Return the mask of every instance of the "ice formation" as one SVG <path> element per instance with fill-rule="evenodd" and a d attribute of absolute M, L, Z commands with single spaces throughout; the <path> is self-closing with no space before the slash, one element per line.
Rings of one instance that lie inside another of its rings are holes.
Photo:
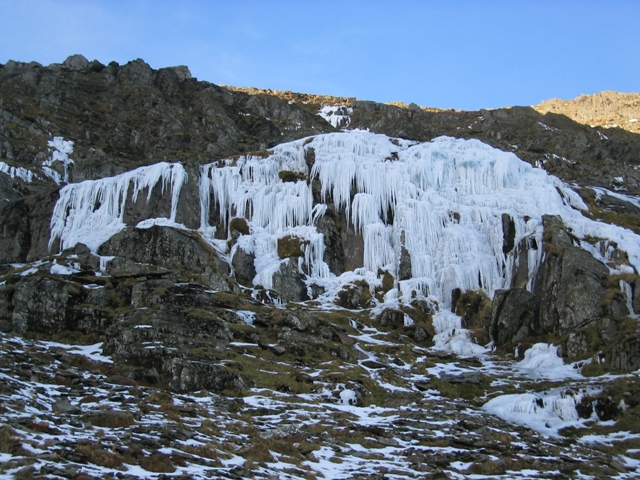
<path fill-rule="evenodd" d="M 32 182 L 36 178 L 32 171 L 26 169 L 22 167 L 17 167 L 11 166 L 3 162 L 0 162 L 0 172 L 4 173 L 8 175 L 12 178 L 18 178 L 26 182 Z"/>
<path fill-rule="evenodd" d="M 89 180 L 79 183 L 66 185 L 59 192 L 60 197 L 55 206 L 51 221 L 51 232 L 49 244 L 50 249 L 56 240 L 60 240 L 60 249 L 70 248 L 79 243 L 84 243 L 93 251 L 112 236 L 125 228 L 124 217 L 126 204 L 129 194 L 135 203 L 139 194 L 146 189 L 148 202 L 154 187 L 161 182 L 160 189 L 170 188 L 172 197 L 169 221 L 175 223 L 178 201 L 181 188 L 187 177 L 184 167 L 179 164 L 159 163 L 151 166 L 139 168 L 116 176 L 95 180 Z"/>
<path fill-rule="evenodd" d="M 236 246 L 256 255 L 257 275 L 253 282 L 269 288 L 271 275 L 280 267 L 276 251 L 277 239 L 287 235 L 294 235 L 304 239 L 305 256 L 301 267 L 311 281 L 330 289 L 344 280 L 344 275 L 335 279 L 322 259 L 324 244 L 314 225 L 331 203 L 337 211 L 344 211 L 349 222 L 364 237 L 364 275 L 375 274 L 380 269 L 397 272 L 400 249 L 405 247 L 411 256 L 412 278 L 398 282 L 398 290 L 387 295 L 389 300 L 408 298 L 414 293 L 431 297 L 443 306 L 450 303 L 452 289 L 482 289 L 490 296 L 498 289 L 508 286 L 516 255 L 503 253 L 502 214 L 508 214 L 515 224 L 515 244 L 527 236 L 542 244 L 542 214 L 560 215 L 579 238 L 589 235 L 612 239 L 628 252 L 633 265 L 640 265 L 640 251 L 635 235 L 622 228 L 590 221 L 579 212 L 587 208 L 578 195 L 556 178 L 520 160 L 513 154 L 500 151 L 477 140 L 465 140 L 443 137 L 421 144 L 362 131 L 351 131 L 317 136 L 281 145 L 267 158 L 248 156 L 201 166 L 202 229 L 206 232 L 213 201 L 218 206 L 223 225 L 235 216 L 248 218 L 251 234 Z M 322 204 L 313 205 L 310 181 L 282 182 L 278 174 L 285 169 L 319 181 Z M 542 249 L 529 249 L 530 289 L 542 255 Z M 312 148 L 316 159 L 310 169 L 305 160 L 305 155 Z"/>
<path fill-rule="evenodd" d="M 484 410 L 501 418 L 506 421 L 526 426 L 541 433 L 551 436 L 558 436 L 558 431 L 562 428 L 579 424 L 580 420 L 576 407 L 583 398 L 583 394 L 570 394 L 561 389 L 556 389 L 548 392 L 501 395 L 490 400 L 483 406 Z"/>
<path fill-rule="evenodd" d="M 579 378 L 581 375 L 578 370 L 574 369 L 572 365 L 566 365 L 563 360 L 558 354 L 558 347 L 556 346 L 544 343 L 537 343 L 525 351 L 523 360 L 516 364 L 516 368 L 526 375 L 535 378 L 542 378 L 552 380 L 563 380 L 569 378 Z"/>
<path fill-rule="evenodd" d="M 503 215 L 508 215 L 515 225 L 515 245 L 525 238 L 538 245 L 542 244 L 542 215 L 559 215 L 577 238 L 589 236 L 609 239 L 626 251 L 635 270 L 640 269 L 640 244 L 636 235 L 623 228 L 592 221 L 581 214 L 586 207 L 578 195 L 556 178 L 520 160 L 516 155 L 495 149 L 479 141 L 440 137 L 428 143 L 418 143 L 358 130 L 314 136 L 274 147 L 267 157 L 249 155 L 200 166 L 201 234 L 213 243 L 216 222 L 226 230 L 232 217 L 245 217 L 251 233 L 241 236 L 228 254 L 231 258 L 241 249 L 255 256 L 256 276 L 253 283 L 271 289 L 273 275 L 283 263 L 293 261 L 308 283 L 323 286 L 327 301 L 346 283 L 364 279 L 373 287 L 380 284 L 379 270 L 397 274 L 402 249 L 409 253 L 412 278 L 396 281 L 396 288 L 385 295 L 385 302 L 398 303 L 419 296 L 431 299 L 443 308 L 450 304 L 452 290 L 484 290 L 491 298 L 496 289 L 508 287 L 518 254 L 503 251 Z M 145 187 L 149 192 L 159 182 L 172 191 L 172 212 L 168 219 L 148 219 L 139 226 L 174 223 L 178 199 L 186 174 L 182 165 L 162 163 L 108 178 L 63 186 L 51 221 L 51 245 L 59 238 L 62 249 L 82 241 L 93 249 L 124 227 L 123 215 L 128 194 L 135 198 Z M 364 238 L 363 267 L 336 277 L 324 261 L 325 242 L 315 225 L 329 208 L 344 213 L 349 225 Z M 286 236 L 299 237 L 304 256 L 298 259 L 279 259 L 277 252 L 278 240 Z M 527 250 L 530 290 L 543 254 L 542 249 Z M 581 244 L 599 258 L 607 260 L 607 245 Z M 311 183 L 317 183 L 320 202 L 314 204 Z M 219 221 L 210 222 L 212 212 L 219 212 Z M 224 240 L 216 247 L 226 249 Z"/>
<path fill-rule="evenodd" d="M 318 114 L 335 128 L 339 127 L 344 128 L 348 127 L 351 122 L 351 115 L 353 112 L 353 108 L 342 105 L 342 106 L 323 105 Z"/>
<path fill-rule="evenodd" d="M 58 184 L 69 182 L 69 166 L 75 162 L 68 156 L 73 153 L 73 142 L 65 140 L 61 137 L 55 137 L 47 143 L 51 150 L 51 157 L 42 163 L 42 169 L 44 173 Z M 57 171 L 51 168 L 51 166 L 58 162 L 62 163 L 64 175 L 60 175 Z"/>

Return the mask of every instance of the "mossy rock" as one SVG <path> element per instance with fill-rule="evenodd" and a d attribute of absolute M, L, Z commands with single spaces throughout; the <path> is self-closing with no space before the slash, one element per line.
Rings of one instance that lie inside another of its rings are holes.
<path fill-rule="evenodd" d="M 245 218 L 241 217 L 234 217 L 229 224 L 229 231 L 235 231 L 243 235 L 247 235 L 250 234 L 249 226 Z"/>
<path fill-rule="evenodd" d="M 278 175 L 280 179 L 284 182 L 292 182 L 290 183 L 296 182 L 302 180 L 303 180 L 307 177 L 305 175 L 299 172 L 295 172 L 286 170 L 281 170 Z"/>
<path fill-rule="evenodd" d="M 344 287 L 338 294 L 337 304 L 345 308 L 356 309 L 365 308 L 369 306 L 372 299 L 371 290 L 369 284 L 362 279 Z"/>
<path fill-rule="evenodd" d="M 298 237 L 289 235 L 278 239 L 278 255 L 280 259 L 302 257 L 304 253 L 301 246 L 308 242 Z"/>

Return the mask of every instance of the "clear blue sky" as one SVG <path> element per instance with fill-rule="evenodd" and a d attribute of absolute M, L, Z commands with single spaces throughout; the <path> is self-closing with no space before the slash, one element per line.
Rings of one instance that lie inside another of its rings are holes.
<path fill-rule="evenodd" d="M 105 63 L 114 60 L 122 64 L 141 57 L 154 68 L 186 64 L 196 78 L 214 83 L 336 95 L 383 102 L 397 100 L 427 106 L 462 109 L 492 108 L 510 105 L 531 105 L 552 97 L 567 99 L 604 90 L 640 91 L 640 0 L 523 0 L 361 1 L 127 0 L 0 0 L 0 64 L 10 59 L 47 64 L 61 62 L 74 52 Z"/>

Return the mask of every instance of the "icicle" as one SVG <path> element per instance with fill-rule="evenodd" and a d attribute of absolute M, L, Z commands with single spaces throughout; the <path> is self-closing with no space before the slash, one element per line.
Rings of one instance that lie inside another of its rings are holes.
<path fill-rule="evenodd" d="M 26 182 L 32 182 L 36 177 L 33 172 L 24 168 L 20 167 L 14 167 L 7 164 L 3 162 L 0 162 L 0 172 L 4 173 L 8 175 L 12 178 L 18 178 Z"/>
<path fill-rule="evenodd" d="M 201 229 L 207 232 L 209 213 L 214 201 L 219 209 L 223 226 L 234 216 L 246 217 L 251 227 L 257 274 L 253 282 L 270 288 L 272 274 L 281 266 L 277 254 L 277 239 L 291 234 L 303 239 L 300 267 L 312 282 L 323 286 L 327 292 L 336 292 L 342 285 L 357 278 L 376 283 L 378 268 L 396 272 L 401 249 L 405 248 L 410 256 L 412 278 L 398 282 L 398 290 L 387 295 L 390 302 L 409 301 L 416 296 L 430 297 L 442 307 L 447 308 L 453 288 L 484 290 L 491 297 L 496 289 L 509 287 L 517 252 L 503 253 L 502 214 L 508 214 L 514 221 L 516 246 L 524 239 L 539 246 L 526 249 L 529 270 L 527 288 L 531 290 L 542 258 L 542 214 L 561 215 L 566 225 L 579 238 L 589 235 L 613 239 L 628 255 L 636 270 L 640 265 L 640 243 L 635 235 L 622 228 L 591 221 L 579 212 L 584 206 L 578 196 L 559 180 L 517 158 L 513 153 L 501 152 L 479 141 L 440 137 L 428 143 L 419 144 L 362 131 L 351 131 L 322 135 L 277 146 L 267 158 L 249 156 L 201 167 L 200 184 L 202 207 Z M 314 226 L 329 208 L 344 213 L 348 222 L 364 239 L 364 271 L 333 278 L 324 260 L 324 240 Z M 308 181 L 282 182 L 279 173 L 286 170 L 309 176 Z M 319 182 L 322 203 L 313 206 L 311 186 L 312 181 Z M 315 162 L 309 171 L 305 161 L 305 151 L 314 150 Z"/>
<path fill-rule="evenodd" d="M 633 305 L 633 293 L 631 285 L 624 280 L 619 281 L 620 288 L 623 293 L 625 297 L 626 305 L 628 309 L 629 313 L 632 318 L 637 318 L 637 312 L 635 312 Z"/>
<path fill-rule="evenodd" d="M 74 142 L 65 140 L 61 137 L 53 137 L 55 138 L 47 143 L 52 152 L 51 157 L 43 162 L 43 172 L 58 184 L 69 182 L 69 166 L 75 162 L 68 156 L 73 153 Z M 56 171 L 50 168 L 56 162 L 63 163 L 64 175 L 62 176 Z"/>
<path fill-rule="evenodd" d="M 56 240 L 60 240 L 60 249 L 71 248 L 78 243 L 84 243 L 93 251 L 112 236 L 124 228 L 124 215 L 128 192 L 132 187 L 132 198 L 134 202 L 142 189 L 148 189 L 147 202 L 153 189 L 160 181 L 163 194 L 166 187 L 171 187 L 171 208 L 169 221 L 175 223 L 179 196 L 183 184 L 188 178 L 183 166 L 179 164 L 160 163 L 147 167 L 143 167 L 117 176 L 67 185 L 60 190 L 60 197 L 54 208 L 51 222 L 50 249 Z"/>

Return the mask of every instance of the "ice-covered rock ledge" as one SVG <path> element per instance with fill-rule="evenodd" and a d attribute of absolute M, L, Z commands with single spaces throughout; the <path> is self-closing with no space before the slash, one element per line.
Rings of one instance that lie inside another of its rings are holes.
<path fill-rule="evenodd" d="M 534 246 L 543 244 L 543 215 L 559 216 L 577 240 L 589 237 L 607 238 L 627 253 L 632 269 L 640 267 L 640 242 L 635 234 L 622 228 L 592 221 L 581 214 L 586 207 L 578 195 L 558 179 L 520 160 L 516 155 L 495 149 L 479 141 L 441 137 L 426 143 L 417 143 L 362 131 L 350 131 L 316 136 L 277 146 L 265 155 L 248 155 L 200 166 L 199 203 L 188 208 L 201 210 L 201 233 L 210 241 L 214 238 L 232 241 L 215 243 L 219 250 L 231 244 L 230 260 L 242 254 L 252 266 L 250 282 L 268 288 L 280 288 L 274 282 L 275 275 L 297 276 L 309 296 L 321 295 L 321 300 L 332 302 L 344 285 L 356 281 L 366 281 L 372 289 L 380 286 L 385 271 L 394 279 L 393 288 L 383 291 L 385 304 L 393 306 L 419 296 L 445 309 L 451 305 L 453 291 L 482 290 L 491 298 L 496 290 L 510 287 L 516 266 L 522 262 L 516 247 L 525 239 Z M 162 222 L 174 224 L 182 187 L 188 180 L 183 165 L 160 163 L 114 177 L 68 185 L 62 189 L 51 220 L 51 246 L 58 240 L 64 249 L 82 241 L 93 250 L 125 226 L 124 215 L 144 190 L 148 203 L 153 187 L 170 190 L 170 210 Z M 527 250 L 526 288 L 531 290 L 543 253 L 541 248 Z M 300 247 L 283 255 L 281 243 L 296 238 Z M 247 229 L 232 235 L 232 219 L 243 218 Z M 590 253 L 601 255 L 596 247 Z"/>

